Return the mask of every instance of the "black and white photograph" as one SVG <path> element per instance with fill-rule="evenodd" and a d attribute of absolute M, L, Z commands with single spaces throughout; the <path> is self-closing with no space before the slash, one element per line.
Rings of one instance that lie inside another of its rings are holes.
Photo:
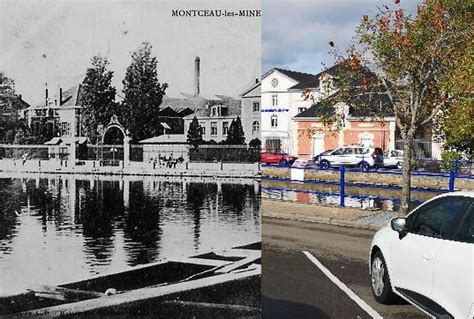
<path fill-rule="evenodd" d="M 0 316 L 10 318 L 22 317 L 121 318 L 260 318 L 261 241 L 260 236 L 260 86 L 261 10 L 259 1 L 176 1 L 2 0 L 0 4 Z"/>

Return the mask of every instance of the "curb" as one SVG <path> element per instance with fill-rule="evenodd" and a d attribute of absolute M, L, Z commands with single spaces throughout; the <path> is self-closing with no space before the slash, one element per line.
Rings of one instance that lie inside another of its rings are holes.
<path fill-rule="evenodd" d="M 307 215 L 302 215 L 294 213 L 280 213 L 265 211 L 261 213 L 263 217 L 266 217 L 282 219 L 299 221 L 310 222 L 314 223 L 330 225 L 342 227 L 346 227 L 363 229 L 372 230 L 378 230 L 384 227 L 387 223 L 363 223 L 355 221 L 347 220 L 343 220 L 339 219 Z"/>

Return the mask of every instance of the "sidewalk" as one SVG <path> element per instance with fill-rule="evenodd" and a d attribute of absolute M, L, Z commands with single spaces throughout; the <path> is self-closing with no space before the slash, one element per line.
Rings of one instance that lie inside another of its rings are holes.
<path fill-rule="evenodd" d="M 397 212 L 370 211 L 366 210 L 360 210 L 352 208 L 345 208 L 334 206 L 327 206 L 311 204 L 307 204 L 292 202 L 267 199 L 262 199 L 262 216 L 275 218 L 304 221 L 318 223 L 349 227 L 377 230 L 385 226 L 393 218 L 398 216 Z"/>

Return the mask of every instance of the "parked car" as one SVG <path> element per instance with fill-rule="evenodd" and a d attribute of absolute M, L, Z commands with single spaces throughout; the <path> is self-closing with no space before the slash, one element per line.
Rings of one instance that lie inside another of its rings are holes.
<path fill-rule="evenodd" d="M 268 149 L 263 149 L 261 152 L 261 163 L 269 164 L 288 165 L 292 165 L 297 158 L 298 157 L 292 156 L 291 156 L 287 153 L 284 152 L 280 150 Z"/>
<path fill-rule="evenodd" d="M 345 146 L 335 150 L 328 154 L 324 155 L 320 155 L 319 164 L 321 168 L 328 168 L 332 166 L 339 166 L 343 165 L 350 166 L 357 166 L 363 170 L 367 170 L 372 167 L 383 167 L 383 152 L 381 148 L 373 147 L 367 147 L 355 145 L 350 146 Z"/>
<path fill-rule="evenodd" d="M 320 160 L 323 155 L 328 155 L 334 151 L 335 150 L 327 150 L 323 152 L 314 157 L 314 160 L 317 165 L 319 165 Z"/>
<path fill-rule="evenodd" d="M 395 167 L 400 169 L 402 168 L 403 158 L 403 151 L 401 150 L 392 150 L 390 151 L 386 151 L 384 152 L 383 163 L 384 167 Z"/>
<path fill-rule="evenodd" d="M 372 241 L 369 265 L 372 291 L 375 298 L 380 303 L 389 304 L 396 300 L 396 295 L 400 296 L 429 314 L 437 318 L 474 318 L 474 265 L 474 192 L 455 192 L 441 195 L 426 202 L 415 209 L 405 218 L 396 218 L 388 225 L 377 232 Z"/>

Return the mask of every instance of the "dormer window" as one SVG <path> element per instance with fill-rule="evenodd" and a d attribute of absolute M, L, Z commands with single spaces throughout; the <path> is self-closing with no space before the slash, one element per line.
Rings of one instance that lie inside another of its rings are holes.
<path fill-rule="evenodd" d="M 228 115 L 228 108 L 227 106 L 219 105 L 215 105 L 211 107 L 211 117 L 215 117 L 226 116 Z"/>

